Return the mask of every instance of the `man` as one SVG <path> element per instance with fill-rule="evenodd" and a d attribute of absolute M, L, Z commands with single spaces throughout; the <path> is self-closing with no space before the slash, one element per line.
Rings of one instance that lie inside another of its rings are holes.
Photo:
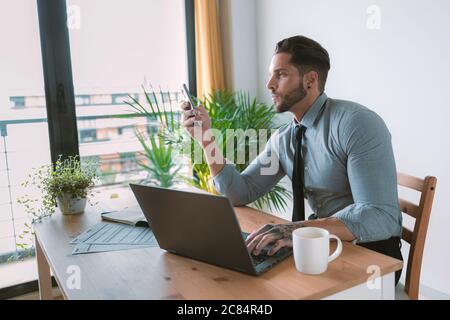
<path fill-rule="evenodd" d="M 290 112 L 293 116 L 292 122 L 280 128 L 270 139 L 264 151 L 241 173 L 237 172 L 233 165 L 226 162 L 215 146 L 215 140 L 205 137 L 198 139 L 205 150 L 215 150 L 205 154 L 217 189 L 228 197 L 233 205 L 244 205 L 252 202 L 270 190 L 286 175 L 292 179 L 294 198 L 293 223 L 266 225 L 250 234 L 246 241 L 248 250 L 257 256 L 268 245 L 270 256 L 283 247 L 292 247 L 292 231 L 303 226 L 308 226 L 324 228 L 344 241 L 350 241 L 398 259 L 402 259 L 400 248 L 402 218 L 398 203 L 396 170 L 390 134 L 382 119 L 374 112 L 356 103 L 328 98 L 324 92 L 330 62 L 328 52 L 314 40 L 301 36 L 295 36 L 281 41 L 277 44 L 269 69 L 270 78 L 267 84 L 277 112 Z M 204 133 L 212 127 L 209 116 L 202 106 L 190 111 L 189 103 L 183 103 L 183 125 L 193 136 L 195 120 L 199 122 Z M 279 162 L 278 170 L 272 174 L 261 174 L 269 158 Z M 306 220 L 304 216 L 304 197 L 315 213 Z M 401 271 L 396 273 L 397 284 Z"/>

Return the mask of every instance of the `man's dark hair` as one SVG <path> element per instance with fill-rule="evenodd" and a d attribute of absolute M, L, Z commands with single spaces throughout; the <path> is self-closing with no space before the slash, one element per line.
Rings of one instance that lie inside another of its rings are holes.
<path fill-rule="evenodd" d="M 318 83 L 320 92 L 324 92 L 325 85 L 330 67 L 330 61 L 328 53 L 318 42 L 303 36 L 294 36 L 289 38 L 284 39 L 277 43 L 275 50 L 275 54 L 282 53 L 287 53 L 291 54 L 291 58 L 290 63 L 296 66 L 301 76 L 308 72 L 313 71 L 317 72 L 319 79 Z"/>

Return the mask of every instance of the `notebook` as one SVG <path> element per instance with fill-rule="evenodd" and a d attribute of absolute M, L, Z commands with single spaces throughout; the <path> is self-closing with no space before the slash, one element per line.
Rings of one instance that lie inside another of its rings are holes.
<path fill-rule="evenodd" d="M 101 215 L 103 220 L 121 223 L 134 226 L 148 227 L 148 223 L 139 206 L 133 206 L 131 207 L 127 207 L 121 210 L 104 212 Z"/>

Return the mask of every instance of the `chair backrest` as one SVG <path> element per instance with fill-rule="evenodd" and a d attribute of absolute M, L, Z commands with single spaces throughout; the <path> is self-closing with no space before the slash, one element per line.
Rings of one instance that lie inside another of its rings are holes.
<path fill-rule="evenodd" d="M 415 219 L 415 223 L 413 231 L 403 226 L 402 235 L 402 239 L 409 243 L 410 247 L 406 272 L 405 285 L 405 291 L 411 299 L 418 299 L 420 276 L 424 246 L 435 192 L 437 178 L 433 176 L 428 176 L 422 179 L 401 173 L 397 173 L 398 185 L 416 190 L 421 193 L 420 201 L 419 205 L 414 204 L 409 201 L 399 198 L 400 210 Z"/>

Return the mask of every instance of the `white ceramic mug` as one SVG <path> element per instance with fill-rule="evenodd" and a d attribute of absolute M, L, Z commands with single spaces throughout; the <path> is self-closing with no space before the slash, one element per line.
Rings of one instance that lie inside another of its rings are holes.
<path fill-rule="evenodd" d="M 303 227 L 293 231 L 292 237 L 293 245 L 293 251 L 295 263 L 297 270 L 303 273 L 315 275 L 320 274 L 326 271 L 329 263 L 338 257 L 342 251 L 342 241 L 336 236 L 331 234 L 325 229 L 314 227 Z M 331 237 L 337 240 L 337 247 L 333 254 L 329 255 L 329 245 Z"/>

